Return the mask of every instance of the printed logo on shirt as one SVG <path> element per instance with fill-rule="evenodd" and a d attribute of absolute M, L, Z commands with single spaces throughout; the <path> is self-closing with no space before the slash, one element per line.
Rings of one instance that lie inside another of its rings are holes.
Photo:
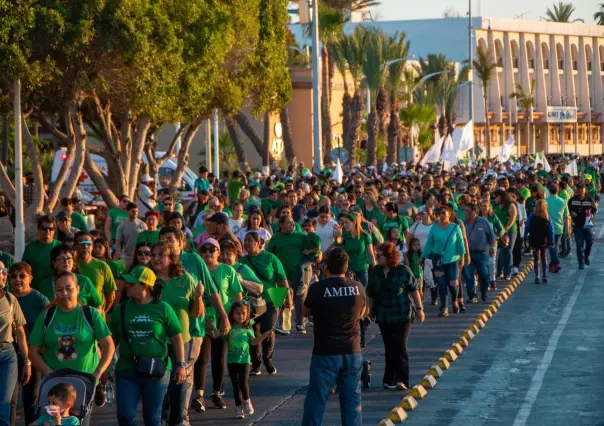
<path fill-rule="evenodd" d="M 76 360 L 78 357 L 77 353 L 77 349 L 74 347 L 75 343 L 75 338 L 71 335 L 64 335 L 58 338 L 59 348 L 56 353 L 58 360 L 62 361 L 69 360 Z"/>
<path fill-rule="evenodd" d="M 323 297 L 326 298 L 339 297 L 360 296 L 359 288 L 354 286 L 350 286 L 348 287 L 326 287 Z"/>

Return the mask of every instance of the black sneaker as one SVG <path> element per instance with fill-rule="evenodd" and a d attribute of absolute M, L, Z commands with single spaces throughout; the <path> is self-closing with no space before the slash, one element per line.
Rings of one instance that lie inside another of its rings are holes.
<path fill-rule="evenodd" d="M 408 386 L 405 384 L 401 382 L 400 382 L 396 384 L 396 390 L 400 391 L 404 391 L 408 389 Z"/>
<path fill-rule="evenodd" d="M 102 407 L 104 406 L 106 402 L 106 398 L 105 387 L 100 382 L 96 387 L 94 398 L 94 402 L 97 407 Z"/>
<path fill-rule="evenodd" d="M 228 407 L 227 406 L 222 397 L 218 394 L 213 394 L 212 397 L 212 403 L 214 404 L 214 408 L 219 409 L 225 409 Z"/>
<path fill-rule="evenodd" d="M 393 390 L 397 389 L 397 385 L 396 384 L 392 384 L 384 383 L 383 384 L 384 389 Z"/>
<path fill-rule="evenodd" d="M 590 266 L 591 262 L 589 257 L 586 257 L 585 260 L 585 264 L 586 266 Z"/>
<path fill-rule="evenodd" d="M 264 362 L 266 370 L 269 375 L 274 375 L 277 373 L 277 369 L 274 366 L 272 362 L 273 361 L 268 359 L 264 361 Z"/>
<path fill-rule="evenodd" d="M 192 408 L 197 412 L 205 412 L 206 410 L 204 399 L 203 395 L 198 395 L 192 400 L 191 404 L 191 408 Z"/>
<path fill-rule="evenodd" d="M 534 281 L 534 284 L 540 284 L 541 282 L 540 278 L 538 277 L 536 277 Z"/>
<path fill-rule="evenodd" d="M 253 364 L 250 371 L 250 375 L 254 376 L 258 376 L 262 374 L 259 366 L 254 366 Z"/>
<path fill-rule="evenodd" d="M 543 283 L 547 283 L 548 281 L 547 277 L 543 277 L 545 278 L 542 278 L 541 282 Z"/>

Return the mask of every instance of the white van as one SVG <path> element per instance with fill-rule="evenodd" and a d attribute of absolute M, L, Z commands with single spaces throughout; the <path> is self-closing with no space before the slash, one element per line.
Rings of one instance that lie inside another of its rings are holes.
<path fill-rule="evenodd" d="M 194 197 L 194 183 L 197 176 L 191 169 L 187 167 L 184 173 L 179 191 L 179 199 L 184 202 L 188 201 Z M 177 158 L 170 158 L 159 168 L 159 176 L 154 177 L 159 183 L 158 190 L 162 187 L 161 182 L 169 182 L 176 171 L 177 163 Z M 51 177 L 51 185 L 55 182 L 60 170 L 62 163 L 68 160 L 67 149 L 61 149 L 55 152 Z M 83 168 L 77 188 L 95 195 L 99 195 L 97 188 Z M 108 176 L 108 170 L 106 160 L 101 156 L 95 154 L 91 154 L 93 160 L 103 175 Z M 155 152 L 158 158 L 165 154 L 163 152 Z M 147 157 L 143 153 L 143 161 L 147 162 Z M 70 164 L 68 175 L 71 173 L 71 164 Z"/>

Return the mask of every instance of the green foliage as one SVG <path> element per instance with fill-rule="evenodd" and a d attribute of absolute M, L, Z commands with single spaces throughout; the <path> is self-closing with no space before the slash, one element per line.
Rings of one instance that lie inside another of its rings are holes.
<path fill-rule="evenodd" d="M 604 25 L 604 3 L 600 3 L 598 6 L 598 10 L 595 14 L 594 12 L 593 18 L 599 26 L 600 25 Z"/>
<path fill-rule="evenodd" d="M 492 52 L 490 49 L 486 50 L 482 49 L 477 49 L 477 58 L 473 62 L 473 67 L 477 74 L 485 91 L 487 90 L 489 83 L 492 79 L 497 66 L 495 62 L 492 57 Z"/>
<path fill-rule="evenodd" d="M 372 103 L 374 104 L 377 97 L 377 93 L 380 88 L 384 86 L 387 68 L 383 65 L 391 59 L 388 49 L 388 36 L 382 31 L 378 29 L 367 30 L 367 42 L 365 52 L 365 59 L 363 63 L 363 73 L 372 95 Z"/>
<path fill-rule="evenodd" d="M 546 16 L 541 18 L 546 21 L 553 22 L 573 23 L 578 22 L 584 22 L 584 20 L 579 18 L 571 21 L 571 17 L 575 10 L 575 6 L 571 3 L 566 3 L 559 0 L 558 4 L 554 4 L 552 9 L 548 8 L 545 15 Z"/>
<path fill-rule="evenodd" d="M 219 162 L 221 170 L 226 171 L 232 171 L 240 169 L 237 159 L 237 156 L 235 151 L 233 142 L 228 132 L 219 135 Z M 199 156 L 205 156 L 206 154 L 205 143 L 199 151 Z M 207 161 L 200 161 L 197 166 L 206 165 Z M 212 139 L 213 141 L 213 134 Z"/>
<path fill-rule="evenodd" d="M 387 141 L 381 136 L 377 138 L 376 153 L 376 158 L 383 158 L 386 156 L 387 148 Z M 367 154 L 368 156 L 367 150 L 359 147 L 355 149 L 355 155 L 356 161 L 360 164 L 367 164 Z"/>
<path fill-rule="evenodd" d="M 417 125 L 417 139 L 415 140 L 421 148 L 427 148 L 430 144 L 432 133 L 432 126 L 436 119 L 436 112 L 433 104 L 427 104 L 415 103 L 401 109 L 399 116 L 404 126 L 408 129 L 412 129 Z"/>
<path fill-rule="evenodd" d="M 354 89 L 357 89 L 362 77 L 363 69 L 363 65 L 365 61 L 365 53 L 368 39 L 367 35 L 369 34 L 363 27 L 356 27 L 354 31 L 348 35 L 344 34 L 333 43 L 331 45 L 330 54 L 335 62 L 340 72 L 344 74 L 347 69 L 352 77 Z"/>
<path fill-rule="evenodd" d="M 529 91 L 524 90 L 521 84 L 516 84 L 515 92 L 510 95 L 510 99 L 515 99 L 521 109 L 528 113 L 535 103 L 534 96 L 535 92 L 536 84 L 535 80 L 531 80 L 530 87 Z M 530 117 L 532 122 L 531 114 L 527 114 L 527 121 Z"/>

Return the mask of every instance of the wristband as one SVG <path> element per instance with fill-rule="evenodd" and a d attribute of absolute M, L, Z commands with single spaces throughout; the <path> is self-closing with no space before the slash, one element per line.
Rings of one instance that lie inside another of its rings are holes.
<path fill-rule="evenodd" d="M 421 307 L 416 307 L 416 310 L 423 310 L 424 309 L 423 306 L 419 306 Z"/>

